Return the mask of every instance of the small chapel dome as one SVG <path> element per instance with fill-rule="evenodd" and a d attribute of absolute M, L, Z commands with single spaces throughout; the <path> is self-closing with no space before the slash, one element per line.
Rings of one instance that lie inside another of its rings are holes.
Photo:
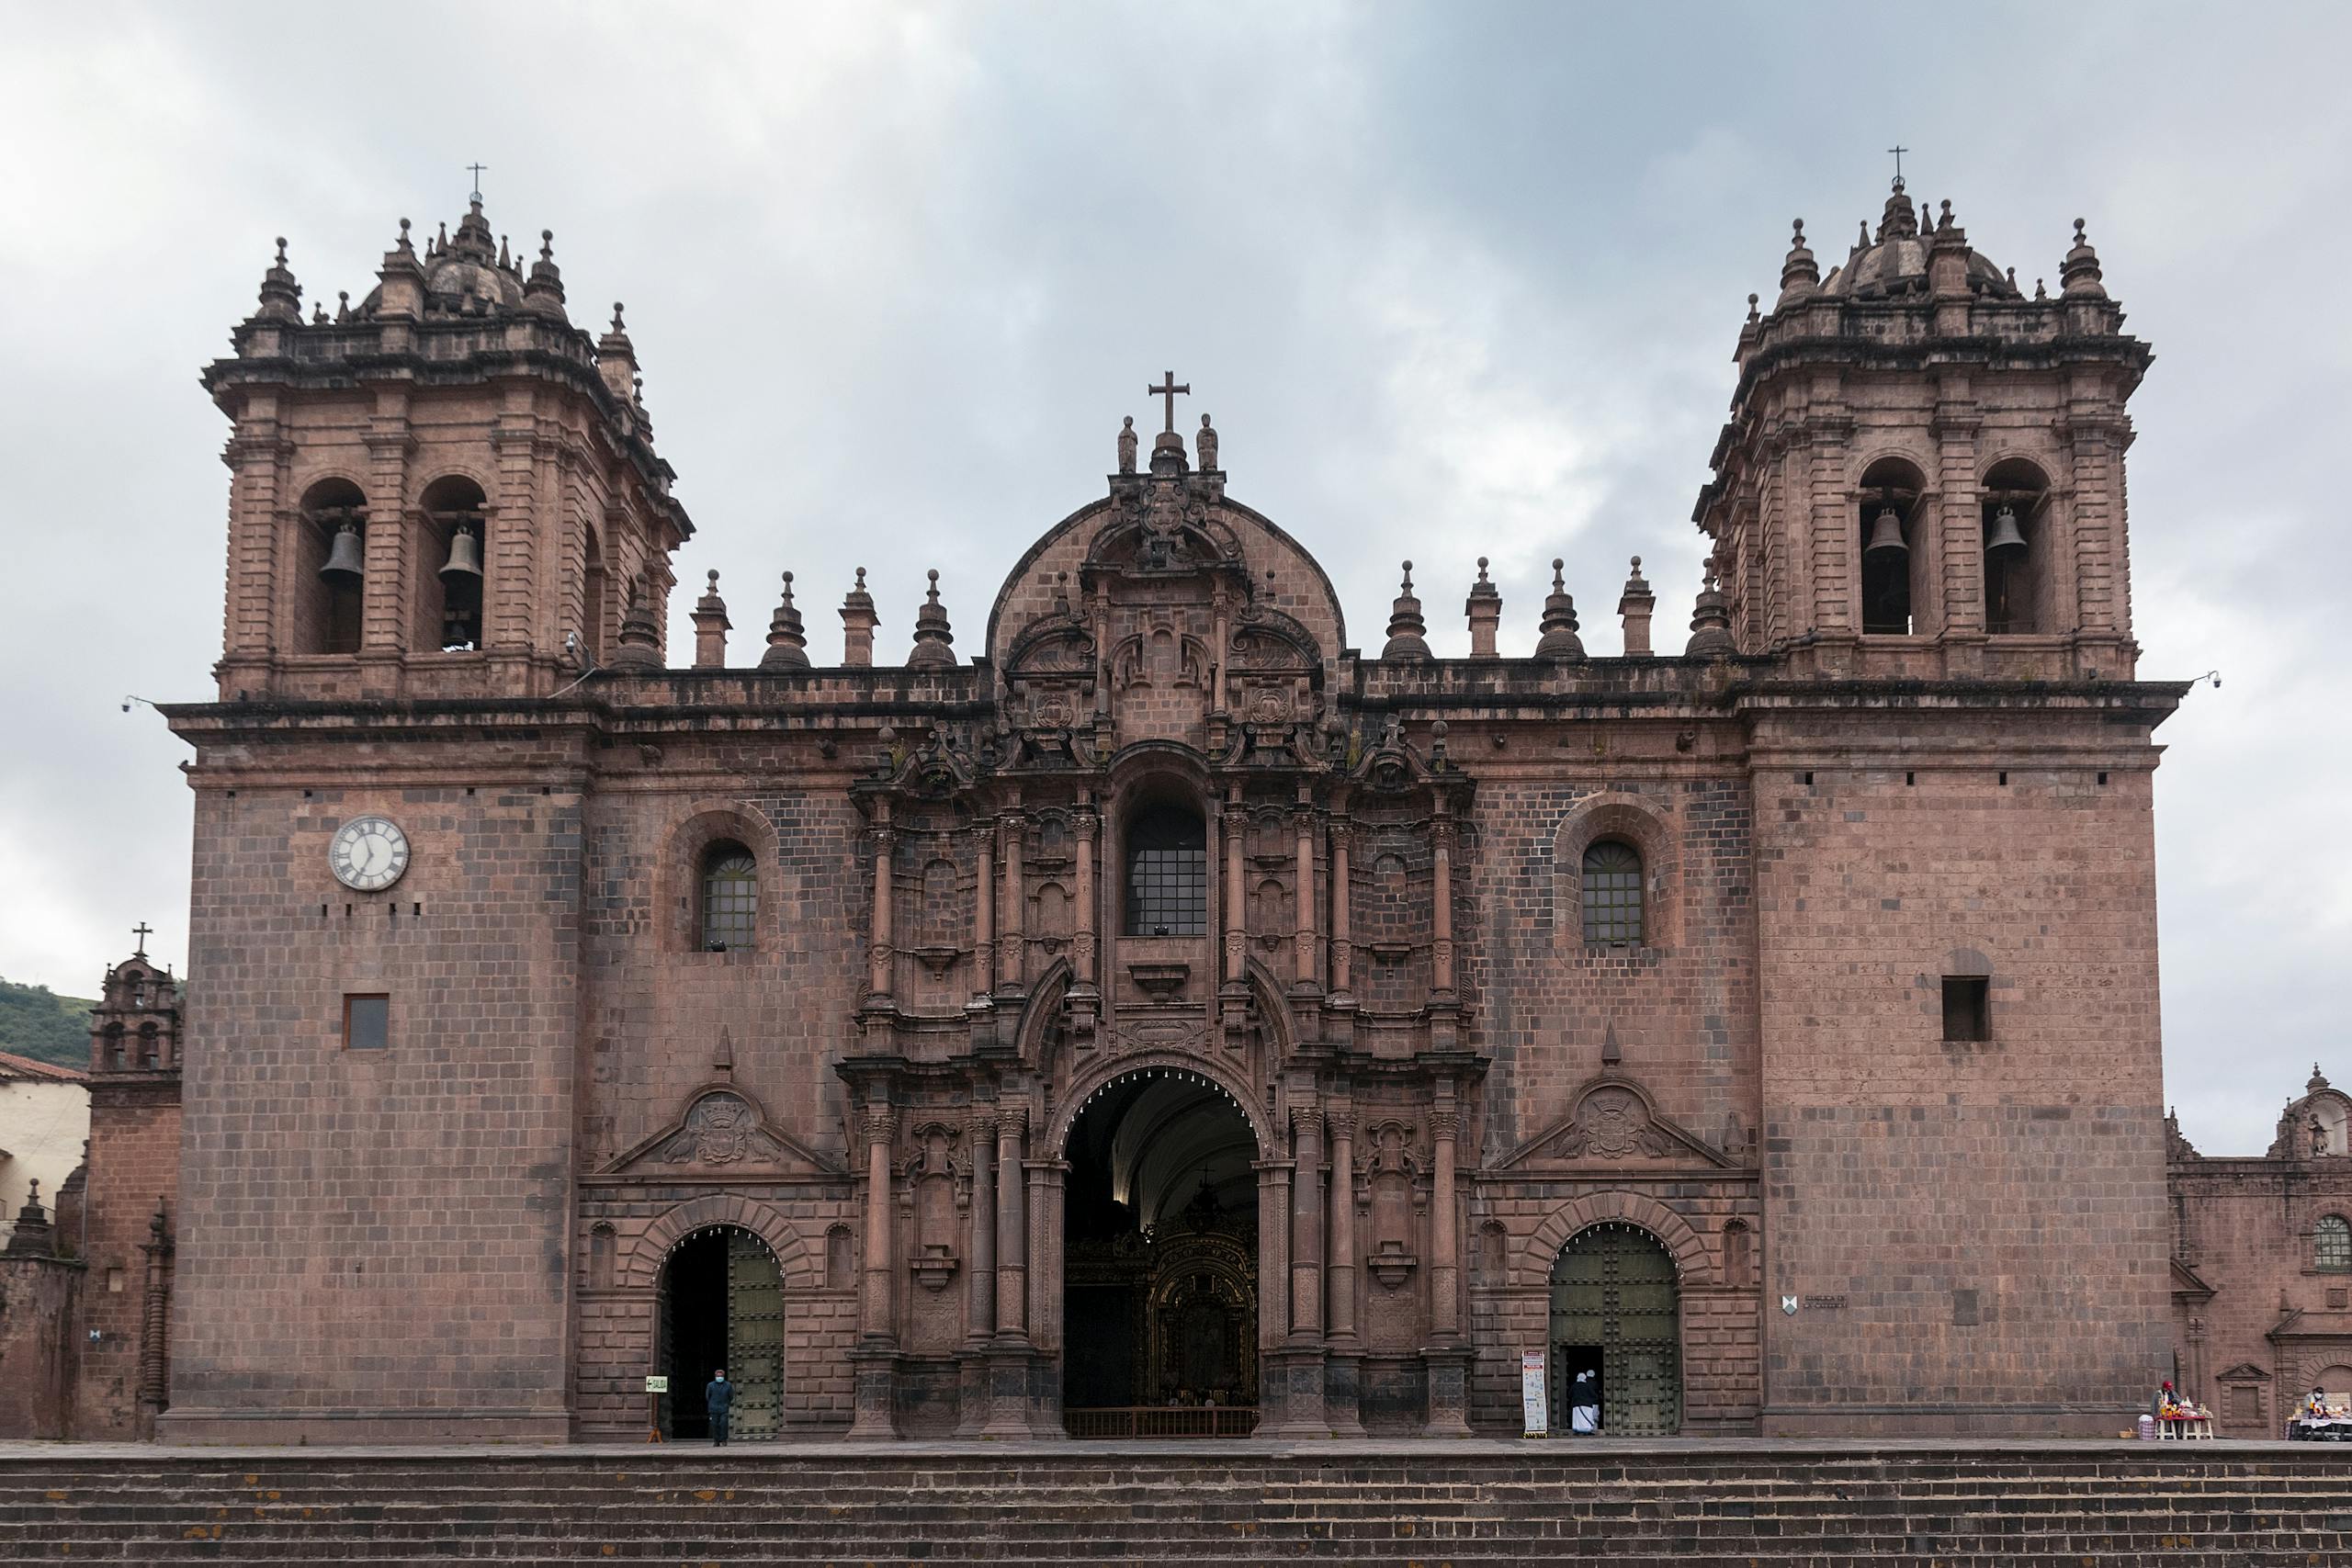
<path fill-rule="evenodd" d="M 1932 229 L 1923 232 L 1914 205 L 1899 177 L 1894 183 L 1875 237 L 1866 232 L 1846 262 L 1832 271 L 1820 287 L 1822 295 L 1862 299 L 1894 299 L 1928 294 Z M 1967 280 L 1971 295 L 2007 299 L 2022 297 L 2002 270 L 1984 255 L 1972 249 L 1968 252 Z"/>
<path fill-rule="evenodd" d="M 526 285 L 520 268 L 501 258 L 501 249 L 476 198 L 454 233 L 428 246 L 424 258 L 426 313 L 435 315 L 468 315 L 521 308 Z M 360 307 L 361 316 L 372 316 L 381 302 L 381 286 L 369 293 Z"/>

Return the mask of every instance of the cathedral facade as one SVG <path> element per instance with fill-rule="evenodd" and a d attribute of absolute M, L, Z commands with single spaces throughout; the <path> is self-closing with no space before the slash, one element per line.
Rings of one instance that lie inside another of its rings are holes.
<path fill-rule="evenodd" d="M 788 574 L 760 647 L 736 647 L 714 573 L 694 604 L 691 657 L 664 649 L 674 561 L 695 532 L 655 444 L 621 310 L 601 335 L 573 326 L 550 244 L 526 264 L 473 211 L 421 248 L 402 231 L 365 299 L 308 315 L 283 252 L 206 386 L 231 423 L 226 624 L 217 700 L 169 708 L 198 802 L 164 1437 L 182 1440 L 691 1436 L 713 1367 L 736 1378 L 738 1437 L 1517 1431 L 1524 1352 L 1545 1353 L 1552 1392 L 1587 1388 L 1613 1434 L 2112 1432 L 2173 1348 L 2151 811 L 2152 734 L 2185 687 L 2137 680 L 2128 585 L 2125 404 L 2147 366 L 2078 226 L 2055 295 L 2022 292 L 1944 213 L 1924 223 L 1899 182 L 1879 222 L 1826 275 L 1798 229 L 1776 298 L 1737 330 L 1734 402 L 1693 516 L 1712 547 L 1687 633 L 1657 636 L 1639 561 L 1616 598 L 1623 652 L 1590 654 L 1563 573 L 1524 647 L 1504 647 L 1498 591 L 1462 562 L 1470 656 L 1433 658 L 1409 569 L 1380 636 L 1358 647 L 1314 549 L 1338 543 L 1330 522 L 1261 516 L 1174 400 L 1117 434 L 1108 480 L 1016 559 L 979 615 L 934 581 L 899 663 L 876 661 L 879 611 L 859 581 L 819 658 Z"/>

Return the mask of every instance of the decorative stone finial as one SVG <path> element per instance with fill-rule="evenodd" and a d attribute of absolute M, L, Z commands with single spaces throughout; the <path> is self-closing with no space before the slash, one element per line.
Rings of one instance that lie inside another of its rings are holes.
<path fill-rule="evenodd" d="M 2075 243 L 2064 257 L 2062 266 L 2062 295 L 2068 299 L 2106 299 L 2107 294 L 2102 282 L 2103 274 L 2096 251 L 2086 236 L 2086 220 L 2078 218 L 2075 221 Z"/>
<path fill-rule="evenodd" d="M 1411 576 L 1412 563 L 1409 559 L 1403 561 L 1403 574 L 1400 591 L 1393 604 L 1387 639 L 1381 653 L 1382 660 L 1425 661 L 1432 658 L 1425 639 L 1425 626 L 1419 599 L 1413 595 Z"/>
<path fill-rule="evenodd" d="M 1201 418 L 1201 429 L 1195 443 L 1198 466 L 1204 472 L 1218 470 L 1219 435 L 1213 426 L 1210 414 L 1204 412 Z"/>
<path fill-rule="evenodd" d="M 649 602 L 645 577 L 641 574 L 631 580 L 628 603 L 621 623 L 616 650 L 608 664 L 616 672 L 639 673 L 658 672 L 663 668 L 660 647 L 660 629 L 656 615 Z"/>
<path fill-rule="evenodd" d="M 1488 557 L 1477 558 L 1478 575 L 1469 592 L 1464 607 L 1471 637 L 1471 658 L 1494 658 L 1498 656 L 1497 635 L 1501 611 L 1500 592 L 1488 578 Z"/>
<path fill-rule="evenodd" d="M 399 219 L 399 236 L 395 248 L 398 253 L 413 256 L 413 249 L 411 235 L 411 220 L 406 217 Z"/>
<path fill-rule="evenodd" d="M 1655 604 L 1655 595 L 1641 573 L 1641 557 L 1632 556 L 1630 574 L 1624 585 L 1618 608 L 1623 629 L 1623 652 L 1629 656 L 1649 656 L 1652 652 L 1650 627 Z"/>
<path fill-rule="evenodd" d="M 918 611 L 913 646 L 906 662 L 909 669 L 955 669 L 956 660 L 952 649 L 953 637 L 947 614 L 941 601 L 937 585 L 939 574 L 935 569 L 929 570 L 926 601 Z"/>
<path fill-rule="evenodd" d="M 1537 659 L 1563 662 L 1577 662 L 1586 659 L 1586 651 L 1577 634 L 1579 626 L 1572 597 L 1565 589 L 1564 558 L 1556 558 L 1553 560 L 1554 574 L 1551 593 L 1547 596 L 1540 623 L 1541 636 L 1533 654 Z"/>
<path fill-rule="evenodd" d="M 542 249 L 537 259 L 532 265 L 522 297 L 526 307 L 560 319 L 563 318 L 564 291 L 560 270 L 552 257 L 552 230 L 542 230 Z"/>
<path fill-rule="evenodd" d="M 1920 232 L 1914 204 L 1905 192 L 1903 181 L 1897 176 L 1885 205 L 1876 238 L 1880 243 L 1894 238 L 1916 238 Z"/>
<path fill-rule="evenodd" d="M 871 667 L 874 633 L 878 624 L 878 615 L 865 583 L 866 570 L 860 566 L 856 570 L 854 587 L 846 594 L 840 611 L 844 629 L 844 665 L 848 667 Z"/>
<path fill-rule="evenodd" d="M 256 319 L 299 322 L 301 290 L 288 265 L 288 241 L 282 236 L 277 238 L 275 261 L 266 271 L 259 291 L 259 307 L 256 312 Z"/>
<path fill-rule="evenodd" d="M 707 572 L 707 583 L 705 592 L 697 599 L 692 613 L 696 642 L 695 666 L 698 669 L 719 669 L 725 666 L 726 634 L 731 627 L 724 602 L 718 592 L 718 571 L 714 569 Z"/>
<path fill-rule="evenodd" d="M 1776 309 L 1802 299 L 1816 291 L 1821 281 L 1817 260 L 1805 243 L 1803 218 L 1793 220 L 1791 248 L 1784 259 L 1781 276 L 1782 287 Z M 1751 297 L 1751 316 L 1753 320 L 1755 300 Z"/>
<path fill-rule="evenodd" d="M 1691 634 L 1685 650 L 1687 658 L 1713 658 L 1725 656 L 1735 651 L 1724 599 L 1717 584 L 1715 561 L 1713 555 L 1708 557 L 1691 622 Z"/>
<path fill-rule="evenodd" d="M 795 603 L 793 590 L 794 573 L 787 570 L 782 574 L 783 587 L 781 600 L 772 618 L 767 637 L 767 648 L 761 660 L 760 668 L 765 671 L 808 668 L 810 663 L 806 652 L 806 639 L 803 621 Z"/>
<path fill-rule="evenodd" d="M 2319 1064 L 2315 1061 L 2312 1066 L 2312 1073 L 2306 1086 L 2306 1093 L 2314 1093 L 2326 1089 L 2331 1087 L 2322 1071 Z"/>

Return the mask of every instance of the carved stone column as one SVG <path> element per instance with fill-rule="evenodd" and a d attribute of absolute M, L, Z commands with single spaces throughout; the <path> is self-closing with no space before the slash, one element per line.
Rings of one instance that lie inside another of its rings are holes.
<path fill-rule="evenodd" d="M 984 822 L 972 829 L 972 839 L 976 849 L 974 989 L 977 998 L 989 992 L 995 964 L 995 897 L 993 849 L 995 827 Z"/>
<path fill-rule="evenodd" d="M 895 1135 L 896 1111 L 886 1102 L 867 1105 L 861 1117 L 861 1129 L 866 1146 L 866 1184 L 863 1242 L 864 1256 L 859 1347 L 852 1355 L 854 1377 L 854 1416 L 850 1438 L 883 1440 L 894 1436 L 895 1362 L 897 1347 L 891 1321 L 892 1235 L 890 1156 Z"/>
<path fill-rule="evenodd" d="M 874 855 L 874 875 L 872 919 L 869 941 L 869 964 L 868 1005 L 888 1005 L 891 998 L 893 950 L 892 890 L 895 834 L 889 824 L 888 803 L 877 803 L 876 825 L 869 831 Z"/>
<path fill-rule="evenodd" d="M 992 1103 L 975 1106 L 967 1123 L 967 1141 L 971 1168 L 967 1268 L 967 1329 L 962 1360 L 957 1432 L 963 1437 L 979 1434 L 988 1405 L 989 1382 L 987 1355 L 995 1330 L 995 1235 L 997 1222 L 995 1186 L 995 1109 Z"/>
<path fill-rule="evenodd" d="M 1315 839 L 1316 816 L 1306 790 L 1302 789 L 1295 813 L 1295 925 L 1294 947 L 1294 989 L 1311 990 L 1317 987 L 1317 942 Z"/>
<path fill-rule="evenodd" d="M 1432 828 L 1432 903 L 1433 968 L 1431 988 L 1433 996 L 1451 998 L 1455 991 L 1455 955 L 1453 922 L 1452 866 L 1456 830 L 1451 818 L 1441 816 Z"/>
<path fill-rule="evenodd" d="M 1224 919 L 1224 936 L 1227 985 L 1238 986 L 1245 982 L 1248 926 L 1243 857 L 1246 821 L 1237 793 L 1229 798 L 1222 815 L 1226 856 L 1226 891 Z"/>
<path fill-rule="evenodd" d="M 1024 987 L 1026 950 L 1023 916 L 1025 901 L 1024 871 L 1024 818 L 1016 810 L 1003 817 L 1003 875 L 1004 912 L 1002 936 L 998 953 L 998 989 L 1017 993 Z"/>
<path fill-rule="evenodd" d="M 1459 1295 L 1459 1228 L 1456 1216 L 1455 1164 L 1460 1119 L 1452 1084 L 1442 1082 L 1430 1121 L 1432 1145 L 1430 1307 L 1430 1346 L 1424 1355 L 1429 1391 L 1426 1436 L 1467 1436 L 1467 1385 L 1472 1352 L 1462 1339 Z"/>
<path fill-rule="evenodd" d="M 1068 1164 L 1042 1150 L 1025 1165 L 1030 1246 L 1030 1332 L 1034 1350 L 1024 1369 L 1023 1417 L 1032 1437 L 1064 1437 L 1058 1371 L 1068 1360 L 1062 1329 L 1064 1260 L 1061 1220 Z"/>
<path fill-rule="evenodd" d="M 998 1343 L 1027 1346 L 1027 1268 L 1024 1184 L 1022 1176 L 1027 1107 L 1016 1101 L 999 1105 L 997 1165 L 1002 1179 L 998 1187 L 996 1250 L 998 1325 Z"/>
<path fill-rule="evenodd" d="M 1321 1280 L 1321 1111 L 1311 1102 L 1292 1109 L 1295 1167 L 1292 1185 L 1291 1340 L 1297 1344 L 1319 1343 L 1323 1323 Z"/>
<path fill-rule="evenodd" d="M 1329 1215 L 1329 1258 L 1328 1273 L 1329 1342 L 1325 1372 L 1325 1402 L 1329 1425 L 1337 1436 L 1361 1435 L 1361 1361 L 1356 1326 L 1357 1261 L 1354 1222 L 1355 1199 L 1352 1168 L 1352 1140 L 1355 1120 L 1351 1103 L 1336 1100 L 1327 1111 L 1331 1149 Z"/>
<path fill-rule="evenodd" d="M 1097 974 L 1099 914 L 1095 880 L 1096 859 L 1102 819 L 1083 793 L 1072 818 L 1076 847 L 1075 899 L 1072 942 L 1073 982 L 1069 992 L 1069 1025 L 1073 1047 L 1082 1051 L 1093 1046 L 1100 994 Z"/>
<path fill-rule="evenodd" d="M 1350 912 L 1351 823 L 1336 818 L 1331 824 L 1331 870 L 1330 874 L 1332 910 L 1329 965 L 1331 1001 L 1351 1003 L 1352 957 Z"/>
<path fill-rule="evenodd" d="M 155 1416 L 168 1405 L 168 1271 L 174 1246 L 164 1205 L 161 1198 L 149 1224 L 150 1238 L 141 1249 L 146 1258 L 140 1350 L 138 1398 L 138 1428 L 141 1438 L 152 1438 Z"/>

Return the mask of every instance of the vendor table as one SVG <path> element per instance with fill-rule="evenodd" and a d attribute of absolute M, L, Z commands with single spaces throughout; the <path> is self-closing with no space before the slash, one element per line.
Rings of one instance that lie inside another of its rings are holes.
<path fill-rule="evenodd" d="M 2211 1416 L 2206 1415 L 2159 1416 L 2156 1422 L 2156 1434 L 2158 1440 L 2211 1440 L 2213 1437 Z"/>

